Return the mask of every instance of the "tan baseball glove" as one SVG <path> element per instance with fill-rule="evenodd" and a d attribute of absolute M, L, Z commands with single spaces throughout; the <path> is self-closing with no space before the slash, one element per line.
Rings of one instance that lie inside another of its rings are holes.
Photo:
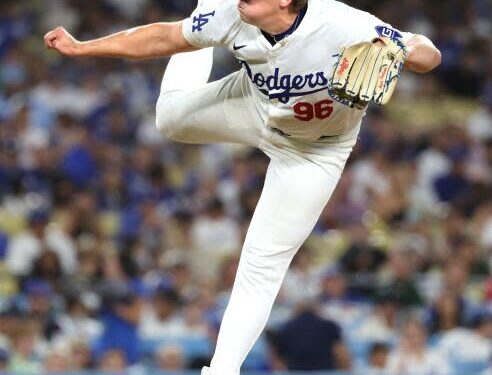
<path fill-rule="evenodd" d="M 380 105 L 385 105 L 391 98 L 395 90 L 398 79 L 406 58 L 406 47 L 399 39 L 392 39 L 385 37 L 375 38 L 372 42 L 365 42 L 356 44 L 343 49 L 341 53 L 333 74 L 331 84 L 335 93 L 341 97 L 352 100 L 357 107 L 365 106 L 368 102 L 373 101 Z M 378 43 L 381 40 L 384 44 Z"/>

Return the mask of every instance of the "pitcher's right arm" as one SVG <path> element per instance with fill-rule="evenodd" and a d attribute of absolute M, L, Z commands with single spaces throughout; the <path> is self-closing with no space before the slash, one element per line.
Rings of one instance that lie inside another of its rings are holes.
<path fill-rule="evenodd" d="M 163 22 L 145 25 L 115 33 L 108 36 L 83 42 L 76 39 L 67 31 L 62 27 L 58 27 L 47 33 L 44 37 L 45 46 L 50 49 L 53 49 L 64 55 L 72 57 L 102 57 L 121 58 L 138 60 L 168 56 L 178 53 L 191 51 L 199 49 L 193 46 L 184 38 L 182 28 L 182 22 L 165 23 Z"/>

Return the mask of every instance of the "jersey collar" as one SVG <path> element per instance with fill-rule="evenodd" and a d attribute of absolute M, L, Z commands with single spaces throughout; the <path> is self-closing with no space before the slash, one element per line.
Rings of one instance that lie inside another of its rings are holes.
<path fill-rule="evenodd" d="M 272 46 L 279 42 L 296 31 L 301 24 L 307 12 L 308 7 L 307 3 L 304 8 L 300 10 L 295 20 L 288 30 L 284 32 L 279 34 L 273 35 L 262 30 L 260 31 L 263 35 L 271 45 Z"/>

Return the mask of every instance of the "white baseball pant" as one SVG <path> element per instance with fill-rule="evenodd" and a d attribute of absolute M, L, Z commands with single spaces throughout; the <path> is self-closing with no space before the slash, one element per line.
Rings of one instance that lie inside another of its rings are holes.
<path fill-rule="evenodd" d="M 265 326 L 274 301 L 290 263 L 299 248 L 311 232 L 336 185 L 357 138 L 359 125 L 352 133 L 317 142 L 297 140 L 277 134 L 266 127 L 252 100 L 246 74 L 241 70 L 218 81 L 206 84 L 212 61 L 211 48 L 173 57 L 166 71 L 157 105 L 156 125 L 164 135 L 175 141 L 198 144 L 224 142 L 244 144 L 260 148 L 269 156 L 270 160 L 262 193 L 251 222 L 243 247 L 235 282 L 230 299 L 222 321 L 217 344 L 210 368 L 210 375 L 237 375 L 244 360 Z M 190 70 L 194 76 L 190 78 Z"/>

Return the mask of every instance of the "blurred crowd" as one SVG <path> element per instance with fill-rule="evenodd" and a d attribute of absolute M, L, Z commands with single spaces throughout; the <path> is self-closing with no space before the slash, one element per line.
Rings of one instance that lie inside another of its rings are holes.
<path fill-rule="evenodd" d="M 243 238 L 260 195 L 268 158 L 257 150 L 229 145 L 192 146 L 168 142 L 154 128 L 154 106 L 167 59 L 136 63 L 116 60 L 65 59 L 43 49 L 42 35 L 51 28 L 61 24 L 83 40 L 141 24 L 183 18 L 195 7 L 194 0 L 1 0 L 0 5 L 0 370 L 28 374 L 90 370 L 141 372 L 145 369 L 171 370 L 196 369 L 208 363 L 234 279 Z M 312 234 L 292 263 L 266 329 L 244 364 L 247 370 L 352 370 L 370 374 L 492 374 L 492 4 L 485 0 L 450 0 L 445 2 L 426 0 L 348 0 L 351 5 L 366 9 L 398 28 L 430 36 L 443 53 L 443 65 L 428 76 L 403 75 L 397 101 L 428 100 L 439 111 L 439 99 L 451 96 L 474 101 L 474 110 L 467 120 L 409 131 L 378 107 L 370 110 L 358 142 L 339 185 Z M 223 50 L 217 50 L 213 76 L 218 79 L 240 66 Z"/>

